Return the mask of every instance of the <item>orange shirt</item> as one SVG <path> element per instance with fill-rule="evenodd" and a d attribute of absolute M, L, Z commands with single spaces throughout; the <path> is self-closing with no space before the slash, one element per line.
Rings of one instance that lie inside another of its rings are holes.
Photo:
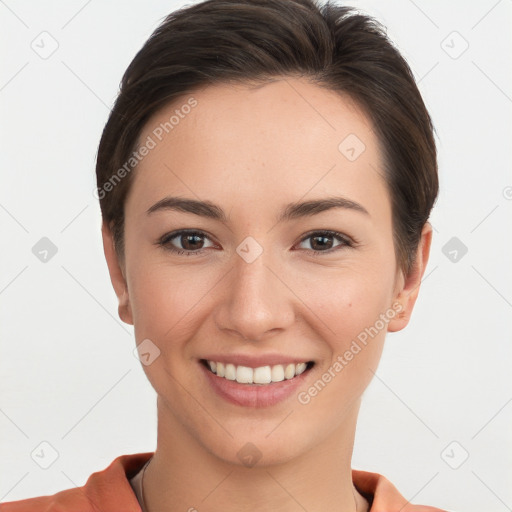
<path fill-rule="evenodd" d="M 59 492 L 50 496 L 37 497 L 0 504 L 0 512 L 142 512 L 129 480 L 134 477 L 153 454 L 152 452 L 119 456 L 106 469 L 92 474 L 84 486 Z M 358 491 L 370 502 L 370 512 L 447 512 L 437 508 L 410 504 L 386 478 L 380 474 L 357 470 L 352 470 L 353 482 Z"/>

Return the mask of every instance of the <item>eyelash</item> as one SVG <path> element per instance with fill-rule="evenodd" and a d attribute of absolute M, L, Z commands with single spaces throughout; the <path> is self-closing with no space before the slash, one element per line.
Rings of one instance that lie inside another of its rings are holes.
<path fill-rule="evenodd" d="M 358 242 L 339 232 L 330 230 L 321 230 L 319 231 L 313 231 L 308 233 L 298 242 L 301 243 L 316 236 L 331 237 L 337 238 L 343 243 L 336 247 L 323 251 L 316 251 L 312 249 L 304 249 L 316 257 L 325 254 L 331 254 L 335 251 L 347 247 L 355 247 Z M 182 255 L 189 256 L 202 254 L 207 249 L 203 248 L 195 251 L 190 251 L 176 248 L 170 244 L 170 241 L 182 235 L 198 235 L 207 238 L 209 238 L 207 234 L 201 231 L 195 230 L 182 230 L 163 235 L 155 244 L 178 255 Z"/>

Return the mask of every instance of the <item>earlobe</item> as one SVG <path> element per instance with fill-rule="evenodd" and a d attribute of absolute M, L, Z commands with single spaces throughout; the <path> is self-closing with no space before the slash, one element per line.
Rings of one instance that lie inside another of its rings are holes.
<path fill-rule="evenodd" d="M 428 221 L 422 229 L 421 238 L 417 249 L 415 262 L 411 271 L 407 276 L 403 278 L 403 285 L 395 297 L 394 303 L 400 304 L 399 311 L 396 305 L 397 315 L 388 323 L 388 332 L 395 332 L 401 330 L 406 327 L 410 320 L 415 303 L 418 296 L 420 285 L 428 262 L 430 251 L 432 236 L 432 227 Z"/>
<path fill-rule="evenodd" d="M 133 317 L 129 297 L 128 289 L 124 273 L 119 262 L 111 230 L 104 221 L 102 224 L 102 236 L 104 252 L 110 276 L 111 282 L 119 302 L 118 313 L 121 320 L 128 324 L 133 325 Z"/>

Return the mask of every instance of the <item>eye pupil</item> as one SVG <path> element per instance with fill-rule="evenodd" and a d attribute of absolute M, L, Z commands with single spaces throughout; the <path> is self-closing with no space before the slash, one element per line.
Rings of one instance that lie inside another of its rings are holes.
<path fill-rule="evenodd" d="M 316 242 L 314 242 L 310 245 L 314 248 L 312 249 L 324 248 L 325 250 L 326 246 L 328 249 L 332 247 L 332 241 L 330 242 L 325 243 L 325 241 L 333 237 L 329 236 L 315 236 L 311 238 L 314 241 L 318 240 L 322 240 L 324 242 L 322 242 L 317 246 Z"/>
<path fill-rule="evenodd" d="M 181 236 L 182 242 L 182 246 L 183 246 L 185 250 L 194 250 L 198 248 L 198 247 L 193 244 L 196 243 L 200 243 L 202 237 L 196 234 L 185 234 Z M 192 246 L 188 246 L 192 238 Z M 183 240 L 185 240 L 185 243 L 183 243 Z"/>

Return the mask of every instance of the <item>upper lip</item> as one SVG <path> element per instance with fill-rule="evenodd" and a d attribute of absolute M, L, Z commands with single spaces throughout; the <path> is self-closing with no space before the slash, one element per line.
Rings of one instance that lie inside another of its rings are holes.
<path fill-rule="evenodd" d="M 309 358 L 299 358 L 296 356 L 288 356 L 277 354 L 263 354 L 257 355 L 237 354 L 228 354 L 224 355 L 218 354 L 212 354 L 201 358 L 201 359 L 228 364 L 232 364 L 236 366 L 244 366 L 252 368 L 267 366 L 295 364 L 313 361 Z"/>

